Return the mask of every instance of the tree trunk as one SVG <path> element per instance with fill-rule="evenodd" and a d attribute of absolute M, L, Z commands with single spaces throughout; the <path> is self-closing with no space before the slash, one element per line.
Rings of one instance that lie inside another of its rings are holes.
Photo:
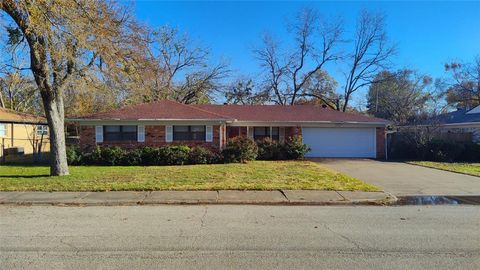
<path fill-rule="evenodd" d="M 69 175 L 68 165 L 66 155 L 66 149 L 64 127 L 64 119 L 63 100 L 53 100 L 53 99 L 48 102 L 44 102 L 45 111 L 48 121 L 50 141 L 50 160 L 51 158 L 50 167 L 50 175 L 55 176 Z"/>

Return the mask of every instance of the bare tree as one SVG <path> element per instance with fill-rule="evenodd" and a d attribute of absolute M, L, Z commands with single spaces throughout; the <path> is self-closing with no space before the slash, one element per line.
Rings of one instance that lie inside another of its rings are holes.
<path fill-rule="evenodd" d="M 472 63 L 458 63 L 454 62 L 445 65 L 445 69 L 451 73 L 451 79 L 448 84 L 449 86 L 446 91 L 447 97 L 447 101 L 450 105 L 468 108 L 480 105 L 480 56 L 477 56 Z"/>
<path fill-rule="evenodd" d="M 226 103 L 230 104 L 253 105 L 266 103 L 268 100 L 268 94 L 264 91 L 256 91 L 254 83 L 252 79 L 245 80 L 239 79 L 231 85 L 225 93 Z"/>
<path fill-rule="evenodd" d="M 219 80 L 228 74 L 227 64 L 221 63 L 213 66 L 209 64 L 209 51 L 205 48 L 195 45 L 191 39 L 184 33 L 180 33 L 178 29 L 165 26 L 153 32 L 152 50 L 150 55 L 155 63 L 154 68 L 154 84 L 152 87 L 152 100 L 168 99 L 173 99 L 183 103 L 196 103 L 210 100 L 213 91 L 219 90 L 220 86 Z"/>
<path fill-rule="evenodd" d="M 386 33 L 385 18 L 383 14 L 379 13 L 373 13 L 365 10 L 360 13 L 358 20 L 354 40 L 354 46 L 353 51 L 348 58 L 348 70 L 346 73 L 346 81 L 344 87 L 344 98 L 342 110 L 346 111 L 351 97 L 354 92 L 375 82 L 375 77 L 379 71 L 388 68 L 389 60 L 396 52 L 396 47 L 390 44 Z"/>
<path fill-rule="evenodd" d="M 266 35 L 263 39 L 263 47 L 259 49 L 253 50 L 256 56 L 265 72 L 266 76 L 265 84 L 268 91 L 272 93 L 272 101 L 278 104 L 285 105 L 291 105 L 295 104 L 298 98 L 305 94 L 305 86 L 313 76 L 323 69 L 327 63 L 341 59 L 341 53 L 337 50 L 336 46 L 342 42 L 341 37 L 343 30 L 343 24 L 339 19 L 332 22 L 328 22 L 321 17 L 315 10 L 306 8 L 301 10 L 297 15 L 294 23 L 290 25 L 289 29 L 293 36 L 294 40 L 294 48 L 284 53 L 280 52 L 279 45 L 270 36 Z"/>
<path fill-rule="evenodd" d="M 101 70 L 110 70 L 112 74 L 123 74 L 130 75 L 134 73 L 136 68 L 131 48 L 136 46 L 141 38 L 142 29 L 132 19 L 127 9 L 122 8 L 113 1 L 101 0 L 94 1 L 80 0 L 33 1 L 21 0 L 2 0 L 0 4 L 0 8 L 11 18 L 28 44 L 30 64 L 29 68 L 33 75 L 42 99 L 43 105 L 50 130 L 51 154 L 51 175 L 57 176 L 69 174 L 66 156 L 64 125 L 64 91 L 74 80 L 87 75 L 91 68 L 96 66 Z"/>

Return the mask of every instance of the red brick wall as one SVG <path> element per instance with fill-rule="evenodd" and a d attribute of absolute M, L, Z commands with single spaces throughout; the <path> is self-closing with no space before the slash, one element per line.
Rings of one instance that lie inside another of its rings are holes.
<path fill-rule="evenodd" d="M 290 137 L 297 136 L 301 136 L 302 134 L 301 127 L 285 127 L 285 137 L 286 139 Z"/>
<path fill-rule="evenodd" d="M 219 125 L 213 127 L 213 142 L 187 141 L 176 141 L 169 143 L 165 142 L 165 126 L 145 126 L 145 142 L 130 141 L 108 142 L 98 143 L 98 145 L 102 147 L 117 146 L 127 149 L 133 149 L 147 146 L 154 147 L 159 147 L 167 145 L 187 145 L 192 147 L 197 146 L 203 146 L 218 151 L 220 142 Z M 96 145 L 95 140 L 95 126 L 81 126 L 80 131 L 80 148 L 87 151 L 94 149 Z"/>
<path fill-rule="evenodd" d="M 376 158 L 379 159 L 384 159 L 385 157 L 385 128 L 383 127 L 377 127 L 376 130 Z"/>
<path fill-rule="evenodd" d="M 80 138 L 79 139 L 79 144 L 81 149 L 84 150 L 92 150 L 95 146 L 95 126 L 80 126 L 79 133 Z"/>
<path fill-rule="evenodd" d="M 234 138 L 240 135 L 240 127 L 227 127 L 227 136 L 229 139 Z M 245 128 L 245 132 L 246 134 L 246 130 Z"/>

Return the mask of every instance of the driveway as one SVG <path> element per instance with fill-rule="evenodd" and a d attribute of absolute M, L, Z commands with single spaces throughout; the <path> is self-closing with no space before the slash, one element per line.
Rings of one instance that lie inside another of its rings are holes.
<path fill-rule="evenodd" d="M 412 165 L 400 162 L 386 162 L 364 159 L 312 159 L 326 166 L 382 188 L 386 191 L 396 195 L 480 195 L 480 177 L 471 176 Z"/>

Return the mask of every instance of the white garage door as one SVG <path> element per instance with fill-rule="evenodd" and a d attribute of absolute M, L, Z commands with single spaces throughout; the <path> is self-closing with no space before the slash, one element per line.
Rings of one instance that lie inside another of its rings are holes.
<path fill-rule="evenodd" d="M 376 158 L 376 151 L 375 128 L 302 128 L 303 142 L 311 147 L 311 151 L 305 156 L 310 157 L 353 157 Z"/>

